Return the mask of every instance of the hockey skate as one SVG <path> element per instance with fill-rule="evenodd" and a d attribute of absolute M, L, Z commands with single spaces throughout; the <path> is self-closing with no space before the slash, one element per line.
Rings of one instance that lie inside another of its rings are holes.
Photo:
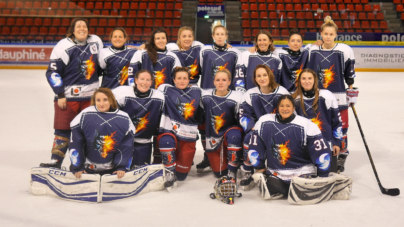
<path fill-rule="evenodd" d="M 344 167 L 347 156 L 348 155 L 341 155 L 341 153 L 338 157 L 337 165 L 338 165 L 337 169 L 337 173 L 344 172 L 345 168 L 346 167 Z"/>
<path fill-rule="evenodd" d="M 253 172 L 244 170 L 243 166 L 242 165 L 240 169 L 243 177 L 241 181 L 240 180 L 240 185 L 243 189 L 245 191 L 251 190 L 255 185 L 254 179 L 252 177 L 252 173 Z"/>
<path fill-rule="evenodd" d="M 197 173 L 201 173 L 210 171 L 212 170 L 210 164 L 208 157 L 204 153 L 204 157 L 203 159 L 200 163 L 196 165 L 197 171 Z"/>
<path fill-rule="evenodd" d="M 171 171 L 166 169 L 165 178 L 164 186 L 168 192 L 170 192 L 175 188 L 177 187 L 177 181 L 176 177 L 175 172 Z"/>
<path fill-rule="evenodd" d="M 62 162 L 58 160 L 54 159 L 52 159 L 51 162 L 47 163 L 42 163 L 41 162 L 40 167 L 53 168 L 61 169 Z"/>

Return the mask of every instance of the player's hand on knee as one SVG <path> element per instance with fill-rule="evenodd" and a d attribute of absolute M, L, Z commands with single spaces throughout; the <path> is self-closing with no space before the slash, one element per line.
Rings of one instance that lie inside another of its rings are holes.
<path fill-rule="evenodd" d="M 125 171 L 117 171 L 113 172 L 113 174 L 117 174 L 118 179 L 122 178 L 125 174 Z"/>
<path fill-rule="evenodd" d="M 354 105 L 356 104 L 358 97 L 359 89 L 357 88 L 352 88 L 354 87 L 347 89 L 346 93 L 347 95 L 347 103 L 349 106 Z"/>
<path fill-rule="evenodd" d="M 66 109 L 67 103 L 67 102 L 66 98 L 59 98 L 57 102 L 58 105 L 60 109 Z"/>
<path fill-rule="evenodd" d="M 337 156 L 338 155 L 340 151 L 340 147 L 335 145 L 333 147 L 333 156 Z"/>
<path fill-rule="evenodd" d="M 77 179 L 80 179 L 82 175 L 82 173 L 85 171 L 81 171 L 74 173 L 74 174 Z"/>

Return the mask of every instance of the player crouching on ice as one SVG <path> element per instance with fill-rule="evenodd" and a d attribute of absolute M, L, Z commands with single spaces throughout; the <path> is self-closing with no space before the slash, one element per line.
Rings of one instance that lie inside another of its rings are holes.
<path fill-rule="evenodd" d="M 325 140 L 319 128 L 310 120 L 294 114 L 295 108 L 295 103 L 291 95 L 282 95 L 278 100 L 277 108 L 278 114 L 269 114 L 262 116 L 256 124 L 253 131 L 251 141 L 249 147 L 249 159 L 257 172 L 253 177 L 257 183 L 263 199 L 274 199 L 281 198 L 288 195 L 288 201 L 293 204 L 314 204 L 333 199 L 349 199 L 352 188 L 352 178 L 338 174 L 330 174 L 331 156 L 332 151 L 328 144 Z M 265 161 L 267 161 L 267 167 L 265 170 Z"/>

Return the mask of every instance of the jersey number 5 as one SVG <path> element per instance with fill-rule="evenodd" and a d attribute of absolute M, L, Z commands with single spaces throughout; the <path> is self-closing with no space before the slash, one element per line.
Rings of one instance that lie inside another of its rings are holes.
<path fill-rule="evenodd" d="M 317 139 L 319 140 L 315 140 L 314 143 L 316 145 L 315 150 L 318 151 L 323 149 L 327 149 L 328 148 L 325 143 L 323 139 Z"/>

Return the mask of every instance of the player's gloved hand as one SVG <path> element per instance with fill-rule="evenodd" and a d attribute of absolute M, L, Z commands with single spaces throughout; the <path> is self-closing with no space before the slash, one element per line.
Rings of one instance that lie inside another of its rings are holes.
<path fill-rule="evenodd" d="M 347 103 L 349 106 L 354 105 L 356 104 L 359 92 L 359 89 L 358 88 L 354 88 L 352 89 L 347 89 L 346 94 L 347 92 Z"/>

